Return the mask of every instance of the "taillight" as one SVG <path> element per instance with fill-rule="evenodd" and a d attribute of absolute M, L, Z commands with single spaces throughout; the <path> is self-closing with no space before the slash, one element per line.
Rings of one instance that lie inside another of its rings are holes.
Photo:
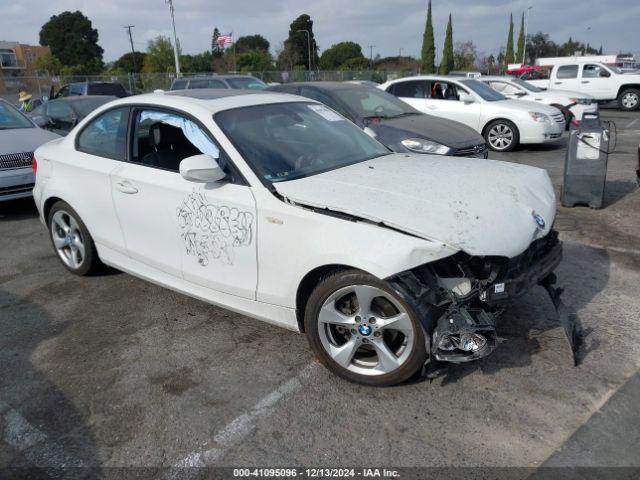
<path fill-rule="evenodd" d="M 35 156 L 36 155 L 33 155 L 32 160 L 31 167 L 33 171 L 34 174 L 37 174 L 37 160 Z"/>

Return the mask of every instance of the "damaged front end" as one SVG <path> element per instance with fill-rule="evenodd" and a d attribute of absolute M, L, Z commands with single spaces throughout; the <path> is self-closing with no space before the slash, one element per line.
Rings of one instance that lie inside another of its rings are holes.
<path fill-rule="evenodd" d="M 555 230 L 551 230 L 546 236 L 533 242 L 525 252 L 513 258 L 490 256 L 471 256 L 463 252 L 401 273 L 387 279 L 397 292 L 415 308 L 429 340 L 428 350 L 432 360 L 443 362 L 462 363 L 480 359 L 490 354 L 497 346 L 496 320 L 502 312 L 506 304 L 537 285 L 544 287 L 548 292 L 571 344 L 575 360 L 577 350 L 578 336 L 559 298 L 561 290 L 553 287 L 556 280 L 553 272 L 562 260 L 562 245 Z"/>

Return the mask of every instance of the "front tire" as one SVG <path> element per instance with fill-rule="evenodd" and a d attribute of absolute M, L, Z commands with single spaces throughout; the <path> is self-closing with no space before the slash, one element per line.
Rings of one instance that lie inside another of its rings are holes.
<path fill-rule="evenodd" d="M 513 150 L 519 145 L 519 132 L 514 123 L 508 120 L 495 120 L 487 125 L 484 132 L 484 136 L 487 143 L 493 151 L 504 152 L 508 152 Z"/>
<path fill-rule="evenodd" d="M 622 90 L 618 98 L 618 105 L 621 110 L 626 111 L 634 111 L 640 109 L 640 90 L 632 88 Z"/>
<path fill-rule="evenodd" d="M 64 201 L 58 201 L 52 207 L 48 216 L 49 235 L 53 246 L 60 260 L 67 270 L 79 276 L 84 276 L 96 273 L 102 265 L 98 256 L 94 242 L 86 227 L 75 210 Z"/>
<path fill-rule="evenodd" d="M 353 382 L 378 387 L 395 385 L 411 378 L 423 365 L 427 357 L 424 331 L 413 309 L 392 290 L 387 283 L 369 274 L 356 270 L 350 270 L 333 273 L 323 278 L 310 295 L 305 310 L 305 327 L 310 345 L 323 364 L 336 375 Z"/>

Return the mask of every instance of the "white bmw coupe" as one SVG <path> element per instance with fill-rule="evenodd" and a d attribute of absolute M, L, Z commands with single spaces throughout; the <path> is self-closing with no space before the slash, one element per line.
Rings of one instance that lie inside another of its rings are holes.
<path fill-rule="evenodd" d="M 561 259 L 561 244 L 552 228 L 555 215 L 555 193 L 545 170 L 495 161 L 424 155 L 395 154 L 328 107 L 305 98 L 284 94 L 223 90 L 194 90 L 136 96 L 111 102 L 86 117 L 67 137 L 47 143 L 34 153 L 35 200 L 58 257 L 69 271 L 79 275 L 95 274 L 103 263 L 188 295 L 292 330 L 305 332 L 316 355 L 330 370 L 351 381 L 380 386 L 404 382 L 428 362 L 464 362 L 487 356 L 496 346 L 495 319 L 505 303 L 539 283 L 552 290 L 553 272 Z"/>

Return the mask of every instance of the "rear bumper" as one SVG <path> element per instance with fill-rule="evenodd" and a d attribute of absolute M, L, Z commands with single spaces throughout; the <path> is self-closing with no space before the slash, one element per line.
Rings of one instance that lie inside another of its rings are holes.
<path fill-rule="evenodd" d="M 0 201 L 6 201 L 20 198 L 24 198 L 32 196 L 32 191 L 35 181 L 35 177 L 30 167 L 24 167 L 26 168 L 5 169 L 0 171 Z"/>

